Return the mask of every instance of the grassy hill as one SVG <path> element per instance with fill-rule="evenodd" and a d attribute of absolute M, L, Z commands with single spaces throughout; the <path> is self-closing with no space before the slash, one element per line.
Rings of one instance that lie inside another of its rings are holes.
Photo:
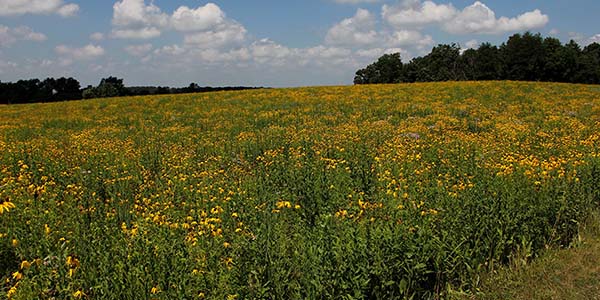
<path fill-rule="evenodd" d="M 540 83 L 493 82 L 422 83 L 418 84 L 282 89 L 106 99 L 0 107 L 0 274 L 3 284 L 0 296 L 12 299 L 316 299 L 368 299 L 446 298 L 448 291 L 470 291 L 479 286 L 481 275 L 516 261 L 530 261 L 544 249 L 570 245 L 579 232 L 580 224 L 600 202 L 600 159 L 598 155 L 600 132 L 600 88 L 596 86 Z"/>

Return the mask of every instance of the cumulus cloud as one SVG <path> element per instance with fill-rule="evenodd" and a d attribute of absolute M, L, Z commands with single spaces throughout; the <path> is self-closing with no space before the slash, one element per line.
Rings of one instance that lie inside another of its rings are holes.
<path fill-rule="evenodd" d="M 549 17 L 543 14 L 538 9 L 528 12 L 526 12 L 514 18 L 503 17 L 497 18 L 494 12 L 483 3 L 476 1 L 475 3 L 465 8 L 442 27 L 447 31 L 454 34 L 469 34 L 473 33 L 484 34 L 495 34 L 533 29 L 545 26 L 549 21 Z"/>
<path fill-rule="evenodd" d="M 466 49 L 474 49 L 478 47 L 479 46 L 479 42 L 477 40 L 474 39 L 467 41 L 465 44 Z"/>
<path fill-rule="evenodd" d="M 68 17 L 76 15 L 79 10 L 79 5 L 71 3 L 67 4 L 62 0 L 0 0 L 0 16 L 17 16 L 27 14 L 57 14 L 63 17 Z"/>
<path fill-rule="evenodd" d="M 392 25 L 401 28 L 407 26 L 423 25 L 433 23 L 443 22 L 452 19 L 457 13 L 457 11 L 452 4 L 437 4 L 432 1 L 426 1 L 422 3 L 417 0 L 404 0 L 400 4 L 391 6 L 386 4 L 382 8 L 382 18 Z"/>
<path fill-rule="evenodd" d="M 155 27 L 144 27 L 137 29 L 116 29 L 112 31 L 112 37 L 116 38 L 125 39 L 148 39 L 155 38 L 161 35 L 161 31 Z"/>
<path fill-rule="evenodd" d="M 429 35 L 424 35 L 420 32 L 415 30 L 400 30 L 392 33 L 387 36 L 386 43 L 387 45 L 392 47 L 403 46 L 414 46 L 418 48 L 423 48 L 434 44 L 433 38 Z"/>
<path fill-rule="evenodd" d="M 366 52 L 352 53 L 361 57 L 368 57 L 367 53 L 374 53 L 385 54 L 387 49 L 398 49 L 406 47 L 413 48 L 422 51 L 435 43 L 431 36 L 422 33 L 418 30 L 414 29 L 400 29 L 393 26 L 385 26 L 383 29 L 377 28 L 377 20 L 375 15 L 364 9 L 358 9 L 354 16 L 343 20 L 330 28 L 325 38 L 325 44 L 330 46 L 345 47 L 352 49 L 368 47 Z M 405 2 L 403 7 L 408 8 L 415 7 L 414 3 Z M 358 51 L 365 50 L 360 49 Z"/>
<path fill-rule="evenodd" d="M 201 31 L 213 29 L 213 28 L 226 22 L 225 14 L 220 8 L 220 7 L 212 3 L 209 3 L 204 6 L 199 7 L 195 9 L 191 9 L 186 6 L 181 6 L 172 14 L 171 19 L 172 26 L 179 31 Z"/>
<path fill-rule="evenodd" d="M 453 34 L 498 34 L 508 32 L 520 31 L 538 28 L 545 26 L 549 21 L 549 17 L 537 9 L 512 18 L 506 17 L 501 17 L 497 18 L 495 12 L 479 0 L 461 10 L 454 7 L 451 3 L 447 4 L 438 4 L 432 1 L 408 0 L 404 0 L 399 4 L 390 6 L 385 4 L 382 9 L 382 18 L 391 25 L 397 28 L 416 27 L 424 26 L 430 24 L 440 24 L 443 30 Z"/>
<path fill-rule="evenodd" d="M 133 56 L 139 57 L 143 56 L 147 54 L 152 50 L 153 46 L 150 44 L 142 44 L 140 45 L 131 45 L 124 48 L 126 52 Z"/>
<path fill-rule="evenodd" d="M 195 45 L 201 48 L 217 48 L 239 44 L 245 40 L 247 31 L 243 26 L 237 23 L 226 23 L 209 30 L 186 34 L 184 38 L 184 43 Z"/>
<path fill-rule="evenodd" d="M 0 47 L 6 47 L 10 46 L 18 41 L 30 41 L 41 42 L 47 40 L 47 38 L 44 34 L 33 31 L 32 29 L 26 26 L 22 26 L 14 28 L 11 28 L 6 26 L 0 25 Z"/>
<path fill-rule="evenodd" d="M 88 60 L 92 59 L 97 58 L 105 54 L 105 50 L 101 46 L 97 46 L 92 44 L 89 44 L 80 48 L 72 47 L 64 45 L 60 45 L 55 48 L 55 52 L 59 55 L 66 59 L 75 60 Z"/>
<path fill-rule="evenodd" d="M 586 45 L 588 45 L 594 43 L 600 43 L 600 34 L 597 34 L 593 36 L 588 39 L 587 38 Z"/>
<path fill-rule="evenodd" d="M 100 41 L 104 39 L 105 37 L 105 35 L 104 34 L 99 32 L 95 32 L 90 35 L 90 39 L 94 40 L 95 41 Z"/>
<path fill-rule="evenodd" d="M 365 9 L 358 9 L 356 13 L 353 17 L 345 19 L 330 28 L 326 36 L 325 40 L 327 44 L 352 46 L 370 44 L 376 41 L 378 37 L 375 28 L 376 21 L 375 16 Z"/>
<path fill-rule="evenodd" d="M 152 4 L 146 5 L 144 0 L 124 0 L 116 2 L 113 6 L 113 15 L 112 24 L 119 26 L 138 26 L 142 27 L 151 26 L 165 26 L 168 22 L 168 16 L 161 11 L 160 8 Z"/>
<path fill-rule="evenodd" d="M 193 44 L 203 48 L 215 48 L 237 44 L 244 40 L 247 32 L 245 28 L 234 20 L 227 18 L 224 12 L 216 4 L 211 3 L 195 8 L 190 8 L 186 6 L 180 6 L 170 15 L 165 13 L 157 6 L 152 3 L 146 4 L 144 0 L 120 0 L 113 5 L 113 18 L 112 22 L 114 26 L 112 36 L 116 38 L 131 39 L 149 39 L 159 37 L 164 30 L 173 30 L 185 33 L 184 39 L 186 44 Z"/>

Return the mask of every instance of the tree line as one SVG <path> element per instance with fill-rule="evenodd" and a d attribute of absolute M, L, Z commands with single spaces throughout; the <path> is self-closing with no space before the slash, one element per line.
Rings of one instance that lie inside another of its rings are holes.
<path fill-rule="evenodd" d="M 148 86 L 126 87 L 122 79 L 111 76 L 102 79 L 97 86 L 88 86 L 82 89 L 80 83 L 76 79 L 62 77 L 57 79 L 53 78 L 48 78 L 42 81 L 38 79 L 21 80 L 14 82 L 0 82 L 0 104 L 20 104 L 29 103 L 52 102 L 98 98 L 128 96 L 170 94 L 191 93 L 255 89 L 256 87 L 235 86 L 231 87 L 202 87 L 195 83 L 191 83 L 188 87 L 176 88 L 165 86 Z"/>
<path fill-rule="evenodd" d="M 354 79 L 355 84 L 395 83 L 412 82 L 452 81 L 475 80 L 498 80 L 537 81 L 600 84 L 600 44 L 593 43 L 583 48 L 573 40 L 563 45 L 558 39 L 550 37 L 545 38 L 539 34 L 526 33 L 513 35 L 505 42 L 498 46 L 483 42 L 477 49 L 469 49 L 462 51 L 457 44 L 441 44 L 433 48 L 429 54 L 421 57 L 417 57 L 406 63 L 402 62 L 400 53 L 386 54 L 382 56 L 375 62 L 362 69 L 358 70 Z"/>

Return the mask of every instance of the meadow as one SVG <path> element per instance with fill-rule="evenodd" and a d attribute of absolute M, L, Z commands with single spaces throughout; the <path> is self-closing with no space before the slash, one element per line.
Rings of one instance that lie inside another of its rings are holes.
<path fill-rule="evenodd" d="M 454 82 L 440 83 L 254 90 L 250 91 L 103 99 L 58 103 L 0 106 L 0 298 L 17 299 L 420 299 L 446 298 L 450 291 L 469 291 L 478 285 L 481 274 L 518 260 L 530 261 L 546 248 L 567 247 L 577 237 L 580 223 L 600 204 L 600 87 L 590 85 L 502 82 Z"/>

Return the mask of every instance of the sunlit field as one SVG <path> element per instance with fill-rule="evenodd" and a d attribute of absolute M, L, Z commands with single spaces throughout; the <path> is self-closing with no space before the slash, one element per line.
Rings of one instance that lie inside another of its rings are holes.
<path fill-rule="evenodd" d="M 545 248 L 568 246 L 578 234 L 578 226 L 600 202 L 600 86 L 502 82 L 466 83 L 446 83 L 282 89 L 91 100 L 63 103 L 0 106 L 0 298 L 19 299 L 397 299 L 445 298 L 450 291 L 467 291 L 477 285 L 480 275 L 515 260 L 531 260 Z"/>

